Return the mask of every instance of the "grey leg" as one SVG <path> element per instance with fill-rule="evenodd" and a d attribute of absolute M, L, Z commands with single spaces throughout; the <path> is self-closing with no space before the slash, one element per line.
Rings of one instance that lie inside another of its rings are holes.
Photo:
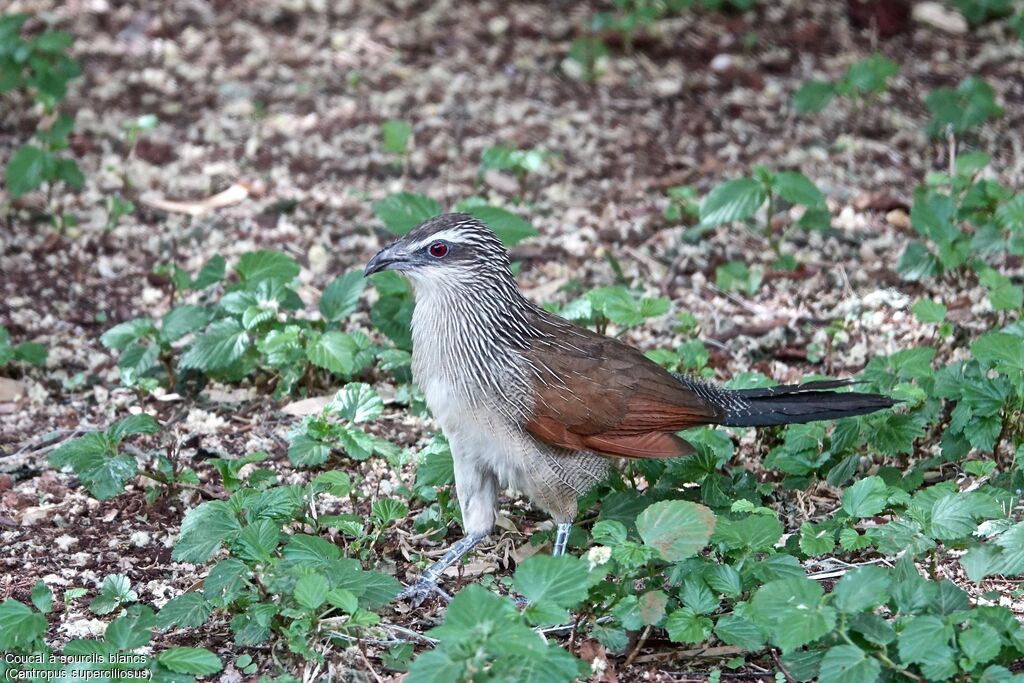
<path fill-rule="evenodd" d="M 552 556 L 560 556 L 565 554 L 568 540 L 573 524 L 572 522 L 566 522 L 557 524 L 557 530 L 555 539 L 553 545 Z"/>
<path fill-rule="evenodd" d="M 413 607 L 419 606 L 432 593 L 436 593 L 446 600 L 451 600 L 450 596 L 437 586 L 437 582 L 446 569 L 457 562 L 484 539 L 486 535 L 467 535 L 451 547 L 447 553 L 429 567 L 415 583 L 407 587 L 397 596 L 396 600 L 409 600 Z"/>

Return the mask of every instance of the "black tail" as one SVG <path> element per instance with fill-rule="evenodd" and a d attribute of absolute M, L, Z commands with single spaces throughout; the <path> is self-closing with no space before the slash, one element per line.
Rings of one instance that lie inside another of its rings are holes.
<path fill-rule="evenodd" d="M 836 392 L 830 390 L 855 384 L 855 380 L 831 380 L 810 382 L 797 385 L 782 385 L 766 388 L 739 390 L 728 390 L 688 379 L 680 378 L 699 394 L 725 410 L 726 414 L 721 424 L 727 426 L 751 426 L 758 427 L 805 423 L 866 414 L 894 406 L 899 401 L 877 394 L 846 392 Z"/>

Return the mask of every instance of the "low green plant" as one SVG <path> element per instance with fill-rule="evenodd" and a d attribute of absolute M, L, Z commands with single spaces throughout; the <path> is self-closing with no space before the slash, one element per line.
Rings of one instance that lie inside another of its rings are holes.
<path fill-rule="evenodd" d="M 108 330 L 100 339 L 106 347 L 120 351 L 118 362 L 122 383 L 149 392 L 161 385 L 181 385 L 197 372 L 203 383 L 207 378 L 235 383 L 253 375 L 258 383 L 269 383 L 278 398 L 300 388 L 306 391 L 322 381 L 321 374 L 348 380 L 370 365 L 375 355 L 368 335 L 359 331 L 347 333 L 333 328 L 349 317 L 356 308 L 365 285 L 360 273 L 352 271 L 335 278 L 325 289 L 319 301 L 320 320 L 306 320 L 295 315 L 305 305 L 291 284 L 299 272 L 299 265 L 288 255 L 273 250 L 244 253 L 234 268 L 235 283 L 224 283 L 225 263 L 221 257 L 213 257 L 194 279 L 177 266 L 168 270 L 174 293 L 200 295 L 196 303 L 181 303 L 157 320 L 144 317 L 125 322 Z"/>
<path fill-rule="evenodd" d="M 1003 115 L 1003 109 L 996 103 L 994 90 L 983 79 L 973 76 L 967 76 L 955 89 L 944 87 L 932 91 L 925 97 L 925 105 L 931 115 L 926 130 L 932 137 L 943 138 L 950 136 L 961 136 L 979 127 L 990 119 Z"/>
<path fill-rule="evenodd" d="M 674 186 L 665 191 L 669 201 L 663 212 L 664 219 L 671 222 L 678 222 L 684 219 L 699 219 L 699 202 L 696 188 L 689 186 Z"/>
<path fill-rule="evenodd" d="M 801 115 L 819 113 L 837 96 L 852 100 L 860 111 L 877 99 L 886 89 L 891 78 L 899 73 L 899 67 L 892 61 L 880 54 L 876 53 L 851 65 L 840 79 L 836 81 L 813 80 L 803 83 L 794 95 L 792 103 L 794 111 Z"/>
<path fill-rule="evenodd" d="M 830 226 L 830 215 L 824 196 L 814 183 L 801 173 L 794 171 L 783 171 L 773 172 L 762 166 L 754 166 L 753 176 L 730 180 L 715 187 L 700 203 L 699 214 L 702 228 L 709 229 L 725 223 L 741 221 L 750 222 L 761 209 L 765 208 L 761 231 L 776 254 L 780 254 L 781 238 L 775 236 L 771 221 L 779 207 L 779 200 L 804 207 L 804 212 L 793 227 L 808 230 L 827 230 Z"/>
<path fill-rule="evenodd" d="M 161 631 L 176 627 L 196 628 L 205 624 L 216 609 L 229 615 L 235 644 L 246 647 L 273 641 L 282 643 L 298 658 L 323 662 L 323 646 L 335 641 L 346 643 L 381 619 L 374 611 L 394 597 L 401 586 L 393 578 L 377 572 L 363 570 L 357 560 L 343 557 L 341 548 L 318 535 L 330 527 L 372 546 L 361 517 L 317 514 L 317 500 L 321 495 L 349 496 L 353 491 L 345 472 L 336 471 L 319 474 L 308 486 L 278 485 L 263 477 L 236 482 L 230 499 L 205 502 L 187 513 L 171 558 L 180 562 L 208 563 L 218 555 L 200 591 L 189 591 L 169 601 L 157 616 L 156 625 Z M 217 552 L 226 547 L 226 555 Z"/>
<path fill-rule="evenodd" d="M 543 173 L 555 155 L 548 151 L 541 148 L 519 149 L 502 145 L 488 147 L 482 152 L 479 170 L 477 178 L 482 178 L 486 172 L 494 170 L 511 173 L 517 180 L 520 191 L 520 200 L 525 193 L 530 177 Z"/>
<path fill-rule="evenodd" d="M 24 144 L 17 148 L 6 163 L 5 183 L 12 199 L 16 199 L 42 186 L 47 186 L 47 207 L 51 207 L 54 192 L 60 182 L 77 189 L 84 185 L 84 177 L 76 161 L 58 154 L 69 147 L 68 139 L 74 124 L 74 117 L 62 113 L 57 115 L 57 109 L 66 96 L 68 82 L 80 76 L 81 72 L 78 62 L 66 54 L 73 42 L 72 36 L 64 32 L 47 31 L 28 39 L 21 37 L 22 29 L 29 17 L 25 14 L 0 15 L 0 95 L 23 89 L 42 107 L 46 115 L 35 135 L 36 144 Z M 55 218 L 55 225 L 62 231 L 76 222 L 73 217 L 60 215 Z"/>
<path fill-rule="evenodd" d="M 382 148 L 386 153 L 402 157 L 408 153 L 412 138 L 413 133 L 412 128 L 407 122 L 396 119 L 385 121 L 380 127 Z"/>
<path fill-rule="evenodd" d="M 124 440 L 130 436 L 156 433 L 160 427 L 155 418 L 146 414 L 136 414 L 118 421 L 105 430 L 90 432 L 80 437 L 69 440 L 50 453 L 47 460 L 51 466 L 57 468 L 70 467 L 93 496 L 103 501 L 123 492 L 126 484 L 137 475 L 142 475 L 168 488 L 185 485 L 195 487 L 199 482 L 195 472 L 190 469 L 180 469 L 166 456 L 152 456 L 152 469 L 140 468 L 138 457 L 124 452 L 121 447 Z M 146 495 L 153 499 L 160 489 L 154 489 Z"/>
<path fill-rule="evenodd" d="M 621 285 L 595 288 L 561 307 L 549 306 L 551 310 L 576 323 L 592 327 L 602 334 L 608 332 L 610 324 L 616 326 L 619 334 L 627 330 L 638 326 L 648 319 L 666 314 L 671 306 L 670 300 L 664 297 L 646 297 Z"/>
<path fill-rule="evenodd" d="M 0 370 L 5 369 L 10 363 L 24 363 L 41 368 L 45 364 L 48 354 L 46 347 L 42 344 L 37 342 L 22 342 L 18 344 L 11 344 L 10 333 L 4 326 L 0 324 Z"/>

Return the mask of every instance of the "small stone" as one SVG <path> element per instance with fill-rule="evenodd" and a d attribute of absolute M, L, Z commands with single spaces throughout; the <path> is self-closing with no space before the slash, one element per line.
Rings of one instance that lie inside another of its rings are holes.
<path fill-rule="evenodd" d="M 889 211 L 886 215 L 886 221 L 895 228 L 902 230 L 909 230 L 911 227 L 911 223 L 909 215 L 903 209 L 896 209 Z"/>
<path fill-rule="evenodd" d="M 949 8 L 944 3 L 928 1 L 917 3 L 913 8 L 913 17 L 915 21 L 952 34 L 965 34 L 968 30 L 968 23 L 960 12 Z"/>
<path fill-rule="evenodd" d="M 734 61 L 731 55 L 727 54 L 718 54 L 710 61 L 710 67 L 713 71 L 721 73 L 730 70 L 734 65 Z"/>

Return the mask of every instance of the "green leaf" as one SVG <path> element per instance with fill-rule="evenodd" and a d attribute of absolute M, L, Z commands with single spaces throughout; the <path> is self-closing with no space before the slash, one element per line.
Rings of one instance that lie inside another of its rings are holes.
<path fill-rule="evenodd" d="M 672 612 L 665 621 L 665 628 L 672 642 L 695 644 L 706 640 L 712 630 L 713 622 L 707 617 L 699 615 L 687 606 Z"/>
<path fill-rule="evenodd" d="M 1024 372 L 1024 337 L 1009 334 L 1001 332 L 991 332 L 980 337 L 971 344 L 971 351 L 974 356 L 983 366 L 992 368 L 1006 374 L 1012 374 Z"/>
<path fill-rule="evenodd" d="M 803 83 L 794 95 L 792 105 L 795 113 L 802 115 L 817 113 L 825 108 L 835 95 L 835 89 L 832 83 L 819 80 L 812 80 Z"/>
<path fill-rule="evenodd" d="M 864 611 L 883 604 L 888 601 L 891 579 L 889 572 L 879 567 L 871 566 L 863 566 L 846 573 L 836 585 L 832 593 L 835 606 L 844 613 L 850 614 Z"/>
<path fill-rule="evenodd" d="M 702 201 L 699 208 L 701 224 L 710 227 L 725 223 L 742 220 L 752 216 L 766 201 L 767 197 L 761 184 L 753 178 L 739 178 L 724 183 L 714 188 Z"/>
<path fill-rule="evenodd" d="M 319 335 L 311 337 L 306 347 L 306 357 L 314 365 L 328 370 L 338 375 L 349 376 L 355 371 L 355 355 L 359 351 L 351 335 L 336 331 L 329 331 Z"/>
<path fill-rule="evenodd" d="M 716 518 L 708 507 L 687 501 L 671 500 L 656 503 L 646 508 L 636 519 L 637 529 L 645 544 L 657 550 L 662 558 L 670 562 L 680 561 L 696 554 L 706 545 L 715 528 Z"/>
<path fill-rule="evenodd" d="M 113 497 L 124 491 L 126 483 L 137 474 L 138 468 L 135 458 L 124 455 L 109 457 L 95 453 L 79 457 L 73 467 L 81 481 L 92 494 L 99 500 L 105 500 Z"/>
<path fill-rule="evenodd" d="M 13 347 L 13 357 L 16 361 L 28 363 L 39 368 L 46 363 L 48 352 L 46 348 L 43 344 L 34 342 L 23 342 Z"/>
<path fill-rule="evenodd" d="M 9 159 L 6 169 L 6 183 L 12 199 L 16 199 L 37 188 L 50 179 L 55 170 L 57 161 L 52 153 L 32 145 L 21 145 Z"/>
<path fill-rule="evenodd" d="M 868 93 L 879 93 L 885 90 L 888 79 L 899 72 L 898 65 L 881 54 L 877 53 L 860 60 L 851 65 L 846 74 L 841 85 L 842 88 L 851 92 Z"/>
<path fill-rule="evenodd" d="M 404 235 L 420 224 L 442 212 L 442 207 L 434 200 L 421 194 L 406 192 L 399 192 L 388 195 L 385 199 L 373 203 L 372 210 L 390 232 L 397 235 Z"/>
<path fill-rule="evenodd" d="M 107 436 L 115 443 L 118 443 L 129 436 L 140 434 L 150 434 L 158 432 L 160 428 L 159 424 L 153 416 L 143 413 L 139 413 L 120 420 L 109 427 L 106 431 Z"/>
<path fill-rule="evenodd" d="M 725 550 L 749 549 L 755 551 L 771 549 L 781 537 L 783 532 L 782 524 L 773 516 L 752 514 L 738 520 L 734 520 L 724 517 L 719 519 L 714 533 L 710 542 L 721 545 Z"/>
<path fill-rule="evenodd" d="M 974 663 L 983 664 L 997 658 L 1002 646 L 1002 639 L 995 627 L 983 622 L 978 622 L 959 634 L 958 639 L 961 649 Z"/>
<path fill-rule="evenodd" d="M 365 288 L 366 280 L 359 271 L 349 271 L 334 279 L 325 289 L 319 303 L 319 309 L 324 319 L 331 322 L 336 322 L 347 318 L 355 311 L 362 293 Z"/>
<path fill-rule="evenodd" d="M 948 309 L 942 304 L 929 299 L 920 299 L 912 306 L 911 310 L 917 319 L 923 323 L 931 323 L 935 324 L 940 323 L 944 320 Z"/>
<path fill-rule="evenodd" d="M 473 206 L 465 208 L 465 212 L 479 219 L 498 236 L 507 247 L 511 247 L 528 238 L 533 237 L 539 234 L 528 222 L 517 215 L 502 208 L 490 206 Z"/>
<path fill-rule="evenodd" d="M 373 388 L 366 384 L 353 382 L 348 384 L 336 394 L 331 403 L 327 406 L 326 411 L 339 415 L 355 423 L 363 423 L 377 419 L 383 413 L 384 404 Z"/>
<path fill-rule="evenodd" d="M 808 556 L 815 556 L 827 554 L 832 552 L 835 546 L 834 531 L 824 525 L 817 525 L 807 522 L 802 522 L 800 529 L 800 534 L 799 543 L 801 551 Z"/>
<path fill-rule="evenodd" d="M 202 563 L 207 561 L 209 557 L 224 541 L 232 538 L 240 531 L 241 527 L 236 516 L 225 501 L 209 501 L 198 506 L 188 512 L 182 522 L 178 540 L 172 553 L 172 560 L 180 562 Z"/>
<path fill-rule="evenodd" d="M 163 632 L 175 625 L 185 628 L 192 628 L 200 626 L 205 623 L 212 613 L 212 607 L 202 593 L 190 591 L 168 601 L 160 611 L 156 620 L 156 626 Z"/>
<path fill-rule="evenodd" d="M 311 574 L 302 577 L 296 582 L 293 593 L 296 600 L 300 605 L 309 609 L 317 609 L 326 601 L 328 592 L 330 587 L 328 580 L 320 574 Z"/>
<path fill-rule="evenodd" d="M 378 527 L 384 527 L 392 522 L 402 520 L 408 513 L 408 506 L 400 500 L 391 498 L 379 498 L 373 501 L 371 508 L 371 517 L 375 522 Z"/>
<path fill-rule="evenodd" d="M 169 343 L 175 342 L 186 335 L 198 331 L 209 321 L 209 313 L 204 307 L 190 304 L 174 307 L 163 316 L 161 326 L 161 334 L 164 340 Z"/>
<path fill-rule="evenodd" d="M 813 208 L 826 206 L 825 196 L 813 182 L 801 173 L 792 171 L 781 171 L 774 175 L 773 189 L 785 200 L 791 203 Z"/>
<path fill-rule="evenodd" d="M 137 614 L 131 614 L 140 607 L 135 607 L 129 610 L 129 614 L 119 617 L 109 624 L 104 634 L 104 641 L 119 650 L 130 651 L 148 645 L 152 637 L 152 631 L 155 621 L 152 610 L 144 606 Z"/>
<path fill-rule="evenodd" d="M 156 331 L 151 320 L 147 318 L 138 318 L 118 324 L 106 331 L 100 338 L 101 343 L 109 349 L 122 350 L 131 344 L 150 335 Z"/>
<path fill-rule="evenodd" d="M 856 482 L 845 490 L 842 497 L 842 509 L 852 517 L 857 518 L 871 517 L 878 514 L 884 509 L 887 498 L 887 486 L 880 476 L 870 476 Z"/>
<path fill-rule="evenodd" d="M 53 603 L 53 597 L 52 592 L 48 586 L 40 579 L 33 587 L 31 593 L 31 600 L 34 606 L 41 612 L 45 614 L 51 611 Z"/>
<path fill-rule="evenodd" d="M 290 462 L 296 466 L 314 466 L 326 462 L 332 450 L 330 445 L 305 433 L 300 432 L 291 435 L 289 439 L 288 456 Z"/>
<path fill-rule="evenodd" d="M 203 594 L 206 600 L 219 607 L 224 607 L 231 603 L 238 596 L 245 584 L 245 578 L 249 571 L 248 567 L 238 559 L 228 558 L 217 563 L 210 571 L 203 583 Z"/>
<path fill-rule="evenodd" d="M 219 255 L 215 255 L 203 266 L 192 283 L 191 288 L 198 291 L 223 280 L 225 274 L 226 264 L 225 259 Z"/>
<path fill-rule="evenodd" d="M 239 322 L 233 319 L 224 319 L 211 324 L 204 333 L 198 336 L 183 355 L 179 367 L 210 371 L 226 369 L 244 354 L 250 343 L 250 339 Z"/>
<path fill-rule="evenodd" d="M 948 494 L 935 501 L 931 510 L 931 536 L 938 540 L 948 541 L 962 538 L 971 534 L 977 529 L 978 525 L 973 516 L 972 506 L 966 496 L 958 492 Z"/>
<path fill-rule="evenodd" d="M 1020 232 L 1024 230 L 1024 193 L 1020 193 L 1015 195 L 996 209 L 995 216 L 997 223 L 1002 229 Z"/>
<path fill-rule="evenodd" d="M 912 281 L 922 280 L 937 275 L 940 271 L 940 266 L 937 259 L 923 243 L 912 239 L 907 244 L 896 266 L 896 270 L 905 280 Z"/>
<path fill-rule="evenodd" d="M 714 632 L 717 637 L 727 644 L 736 646 L 748 651 L 757 651 L 764 647 L 765 637 L 759 628 L 745 616 L 734 613 L 721 616 L 715 624 Z"/>
<path fill-rule="evenodd" d="M 380 127 L 384 151 L 393 154 L 403 154 L 407 152 L 412 135 L 412 127 L 404 121 L 395 119 L 384 122 Z"/>
<path fill-rule="evenodd" d="M 586 597 L 588 570 L 584 561 L 570 556 L 534 555 L 523 562 L 517 569 L 514 576 L 514 585 L 517 591 L 533 603 L 548 602 L 560 608 L 573 608 Z"/>
<path fill-rule="evenodd" d="M 311 483 L 312 490 L 319 492 L 327 492 L 336 497 L 343 498 L 348 496 L 352 489 L 349 476 L 344 472 L 339 470 L 327 471 L 316 476 Z"/>
<path fill-rule="evenodd" d="M 715 271 L 716 285 L 721 289 L 728 292 L 738 291 L 751 296 L 758 290 L 763 278 L 763 271 L 758 267 L 749 268 L 746 264 L 740 261 L 731 261 L 717 267 Z"/>
<path fill-rule="evenodd" d="M 177 673 L 196 675 L 209 675 L 217 673 L 223 668 L 220 660 L 215 654 L 204 648 L 182 647 L 176 647 L 165 650 L 157 655 L 158 662 L 168 669 Z"/>
<path fill-rule="evenodd" d="M 308 566 L 327 565 L 340 558 L 341 552 L 338 546 L 322 538 L 305 534 L 295 534 L 290 537 L 288 544 L 282 550 L 283 557 L 289 561 Z"/>
<path fill-rule="evenodd" d="M 787 652 L 818 639 L 830 632 L 836 624 L 836 615 L 833 609 L 821 604 L 824 591 L 817 582 L 801 577 L 770 581 L 760 587 L 751 599 L 751 608 L 755 623 L 771 631 L 774 639 L 781 649 Z"/>
<path fill-rule="evenodd" d="M 12 599 L 8 599 L 0 603 L 0 650 L 13 650 L 27 647 L 37 640 L 45 635 L 47 628 L 47 619 L 41 614 L 34 611 L 26 605 Z"/>
<path fill-rule="evenodd" d="M 269 562 L 277 547 L 281 532 L 279 523 L 269 519 L 258 519 L 242 529 L 235 539 L 231 546 L 233 554 L 243 561 L 254 562 Z"/>
<path fill-rule="evenodd" d="M 821 661 L 818 683 L 873 683 L 878 680 L 881 673 L 881 664 L 877 659 L 869 656 L 857 646 L 851 645 L 837 645 L 830 648 Z"/>
<path fill-rule="evenodd" d="M 63 181 L 70 186 L 74 188 L 82 188 L 85 182 L 85 178 L 77 162 L 72 159 L 57 159 L 54 169 L 54 179 Z"/>
<path fill-rule="evenodd" d="M 945 621 L 934 616 L 926 615 L 912 618 L 899 635 L 898 648 L 900 659 L 905 663 L 922 663 L 949 658 L 951 650 L 949 643 L 953 635 L 953 629 Z"/>
<path fill-rule="evenodd" d="M 293 258 L 282 252 L 273 250 L 260 250 L 243 254 L 235 268 L 241 282 L 249 286 L 264 280 L 273 279 L 287 282 L 297 277 L 300 271 L 299 265 Z"/>

